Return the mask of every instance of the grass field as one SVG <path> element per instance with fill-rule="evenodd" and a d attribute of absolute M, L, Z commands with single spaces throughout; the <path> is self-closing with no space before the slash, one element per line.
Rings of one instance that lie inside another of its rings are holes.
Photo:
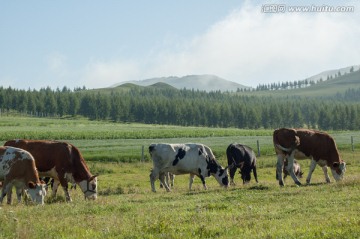
<path fill-rule="evenodd" d="M 271 136 L 272 131 L 268 130 L 253 131 L 234 129 L 190 128 L 183 127 L 128 124 L 115 124 L 107 122 L 92 122 L 85 120 L 59 120 L 0 117 L 0 144 L 10 138 L 22 138 L 27 135 L 31 138 L 46 138 L 64 140 L 74 143 L 84 154 L 92 173 L 99 173 L 99 195 L 97 201 L 85 201 L 80 189 L 69 191 L 74 201 L 66 204 L 60 189 L 56 199 L 47 196 L 45 206 L 38 206 L 19 204 L 14 200 L 13 205 L 1 204 L 0 209 L 0 238 L 360 238 L 360 157 L 359 132 L 330 132 L 336 140 L 342 157 L 348 163 L 345 178 L 342 182 L 326 184 L 320 167 L 315 170 L 311 185 L 298 187 L 287 177 L 285 187 L 280 188 L 275 178 L 275 156 L 272 149 Z M 258 139 L 261 147 L 261 155 L 258 159 L 258 185 L 253 180 L 247 185 L 242 185 L 240 176 L 236 175 L 235 181 L 237 185 L 228 189 L 220 188 L 214 178 L 207 178 L 208 191 L 203 190 L 200 179 L 195 179 L 192 192 L 188 191 L 188 175 L 183 175 L 175 177 L 175 188 L 168 194 L 156 184 L 157 192 L 152 194 L 148 175 L 152 166 L 147 151 L 148 144 L 154 142 L 199 142 L 207 144 L 213 149 L 221 164 L 225 166 L 225 150 L 228 144 L 235 141 L 247 144 L 255 148 Z M 301 167 L 307 176 L 309 161 L 300 161 Z M 145 160 L 141 162 L 141 145 L 145 146 Z M 354 136 L 355 150 L 351 151 L 350 136 Z M 304 177 L 300 182 L 305 183 Z M 162 134 L 170 137 L 161 137 Z"/>

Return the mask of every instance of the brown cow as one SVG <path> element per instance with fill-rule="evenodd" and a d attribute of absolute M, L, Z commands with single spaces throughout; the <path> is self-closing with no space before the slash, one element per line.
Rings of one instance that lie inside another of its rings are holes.
<path fill-rule="evenodd" d="M 66 201 L 72 201 L 68 191 L 68 183 L 75 183 L 79 185 L 85 196 L 85 199 L 97 199 L 97 175 L 92 175 L 89 170 L 79 150 L 71 144 L 64 142 L 40 140 L 10 140 L 5 143 L 5 145 L 12 146 L 24 149 L 30 152 L 34 156 L 39 173 L 40 176 L 45 177 L 52 177 L 55 181 L 53 189 L 53 194 L 55 197 L 59 183 L 61 184 L 65 193 Z"/>
<path fill-rule="evenodd" d="M 6 147 L 0 147 L 0 180 L 3 181 L 2 186 L 2 191 L 0 197 L 0 203 L 2 203 L 4 197 L 8 194 L 8 204 L 11 204 L 11 195 L 12 187 L 15 186 L 16 188 L 17 196 L 19 203 L 21 200 L 21 195 L 24 190 L 29 194 L 31 199 L 36 203 L 40 204 L 44 204 L 44 198 L 46 195 L 45 184 L 39 180 L 38 172 L 37 172 L 34 159 L 30 153 L 24 150 L 18 148 L 10 147 L 4 146 Z"/>
<path fill-rule="evenodd" d="M 340 158 L 334 139 L 326 133 L 314 130 L 302 129 L 282 128 L 274 131 L 273 136 L 273 142 L 278 159 L 277 166 L 277 170 L 279 183 L 282 187 L 284 184 L 282 175 L 282 171 L 284 160 L 284 158 L 288 157 L 288 165 L 287 169 L 296 184 L 302 185 L 294 173 L 293 167 L 294 163 L 294 158 L 301 159 L 310 158 L 311 160 L 310 169 L 306 181 L 309 185 L 311 178 L 311 176 L 317 164 L 321 166 L 324 172 L 326 182 L 331 182 L 327 172 L 327 167 L 330 167 L 334 178 L 337 182 L 342 179 L 346 170 L 346 163 Z"/>

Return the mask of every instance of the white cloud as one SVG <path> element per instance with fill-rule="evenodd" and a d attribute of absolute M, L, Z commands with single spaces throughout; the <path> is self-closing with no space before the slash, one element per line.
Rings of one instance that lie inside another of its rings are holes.
<path fill-rule="evenodd" d="M 233 12 L 223 20 L 215 24 L 204 34 L 194 38 L 179 52 L 172 52 L 168 50 L 159 53 L 147 73 L 148 76 L 159 76 L 197 74 L 215 74 L 227 79 L 247 85 L 255 86 L 260 83 L 303 79 L 307 77 L 325 70 L 356 64 L 360 63 L 360 54 L 357 42 L 360 38 L 359 17 L 357 13 L 303 13 L 265 14 L 261 13 L 261 5 L 255 6 L 246 3 L 241 9 Z"/>
<path fill-rule="evenodd" d="M 108 87 L 120 82 L 125 81 L 137 79 L 139 76 L 139 67 L 136 62 L 115 60 L 107 61 L 95 60 L 91 60 L 86 67 L 83 74 L 83 83 L 87 88 L 91 88 Z"/>
<path fill-rule="evenodd" d="M 339 68 L 360 63 L 360 49 L 357 44 L 360 38 L 359 13 L 356 7 L 354 13 L 293 13 L 265 14 L 261 12 L 261 5 L 254 5 L 248 0 L 240 9 L 234 11 L 219 22 L 210 27 L 207 31 L 184 42 L 173 40 L 172 44 L 166 38 L 163 49 L 156 45 L 156 50 L 149 50 L 150 53 L 141 60 L 129 60 L 120 59 L 104 61 L 94 60 L 87 65 L 84 75 L 84 85 L 90 88 L 109 86 L 122 81 L 135 80 L 140 80 L 153 77 L 170 76 L 182 76 L 192 74 L 214 74 L 229 80 L 238 82 L 245 85 L 255 86 L 262 83 L 300 80 L 326 70 Z"/>

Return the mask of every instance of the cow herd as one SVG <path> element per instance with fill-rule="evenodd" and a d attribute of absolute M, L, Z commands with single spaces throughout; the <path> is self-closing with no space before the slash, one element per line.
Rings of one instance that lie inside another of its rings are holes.
<path fill-rule="evenodd" d="M 23 194 L 28 195 L 32 201 L 38 204 L 44 204 L 44 198 L 47 191 L 45 182 L 39 177 L 51 177 L 54 181 L 51 193 L 55 196 L 59 185 L 64 189 L 66 201 L 72 201 L 68 189 L 68 183 L 79 185 L 86 199 L 97 199 L 97 175 L 91 174 L 80 152 L 74 145 L 64 142 L 40 140 L 11 140 L 6 142 L 4 146 L 0 147 L 0 185 L 2 189 L 0 197 L 0 205 L 7 194 L 7 202 L 11 203 L 12 188 L 15 187 L 19 203 Z M 150 182 L 152 191 L 156 193 L 155 182 L 158 178 L 162 186 L 170 192 L 169 177 L 173 183 L 174 175 L 190 174 L 189 189 L 191 190 L 195 175 L 200 178 L 204 188 L 207 189 L 205 178 L 213 176 L 221 186 L 234 185 L 234 176 L 238 168 L 244 185 L 250 181 L 252 172 L 257 183 L 256 155 L 253 150 L 245 145 L 234 143 L 229 145 L 226 150 L 227 160 L 228 165 L 224 168 L 219 164 L 210 148 L 203 144 L 188 143 L 190 144 L 150 144 L 149 153 L 153 162 L 153 167 L 150 174 Z M 322 167 L 326 182 L 331 182 L 327 172 L 329 166 L 335 181 L 342 180 L 346 169 L 346 165 L 339 155 L 334 139 L 326 133 L 314 130 L 304 129 L 281 128 L 274 131 L 273 136 L 273 143 L 277 157 L 276 176 L 280 186 L 284 185 L 284 178 L 289 174 L 297 185 L 302 185 L 298 179 L 302 174 L 300 166 L 295 159 L 302 159 L 307 158 L 311 159 L 310 170 L 305 182 L 310 183 L 311 176 L 317 164 Z"/>

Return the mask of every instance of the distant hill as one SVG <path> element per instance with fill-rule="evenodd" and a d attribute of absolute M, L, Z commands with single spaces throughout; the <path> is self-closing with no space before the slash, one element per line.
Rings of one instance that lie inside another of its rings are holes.
<path fill-rule="evenodd" d="M 246 94 L 261 96 L 291 96 L 298 95 L 296 96 L 315 97 L 327 97 L 336 96 L 338 92 L 341 94 L 345 93 L 349 89 L 360 89 L 360 69 L 351 73 L 347 73 L 332 79 L 326 80 L 305 88 L 272 90 L 246 92 Z"/>
<path fill-rule="evenodd" d="M 349 73 L 350 73 L 350 69 L 353 68 L 353 71 L 357 71 L 360 69 L 360 65 L 352 65 L 354 66 L 350 66 L 342 68 L 332 70 L 328 70 L 315 75 L 305 79 L 308 79 L 306 80 L 317 82 L 321 79 L 324 81 L 331 77 L 332 78 L 333 78 L 337 77 L 339 72 L 342 75 Z"/>
<path fill-rule="evenodd" d="M 214 75 L 187 75 L 189 76 L 179 77 L 174 76 L 168 77 L 153 78 L 140 81 L 132 81 L 120 83 L 112 86 L 113 87 L 117 87 L 117 86 L 129 83 L 141 86 L 148 86 L 160 83 L 164 83 L 169 85 L 178 89 L 190 89 L 205 91 L 209 92 L 212 91 L 219 91 L 219 90 L 223 92 L 227 91 L 231 91 L 235 92 L 238 89 L 249 89 L 249 87 L 230 81 L 224 79 Z"/>

